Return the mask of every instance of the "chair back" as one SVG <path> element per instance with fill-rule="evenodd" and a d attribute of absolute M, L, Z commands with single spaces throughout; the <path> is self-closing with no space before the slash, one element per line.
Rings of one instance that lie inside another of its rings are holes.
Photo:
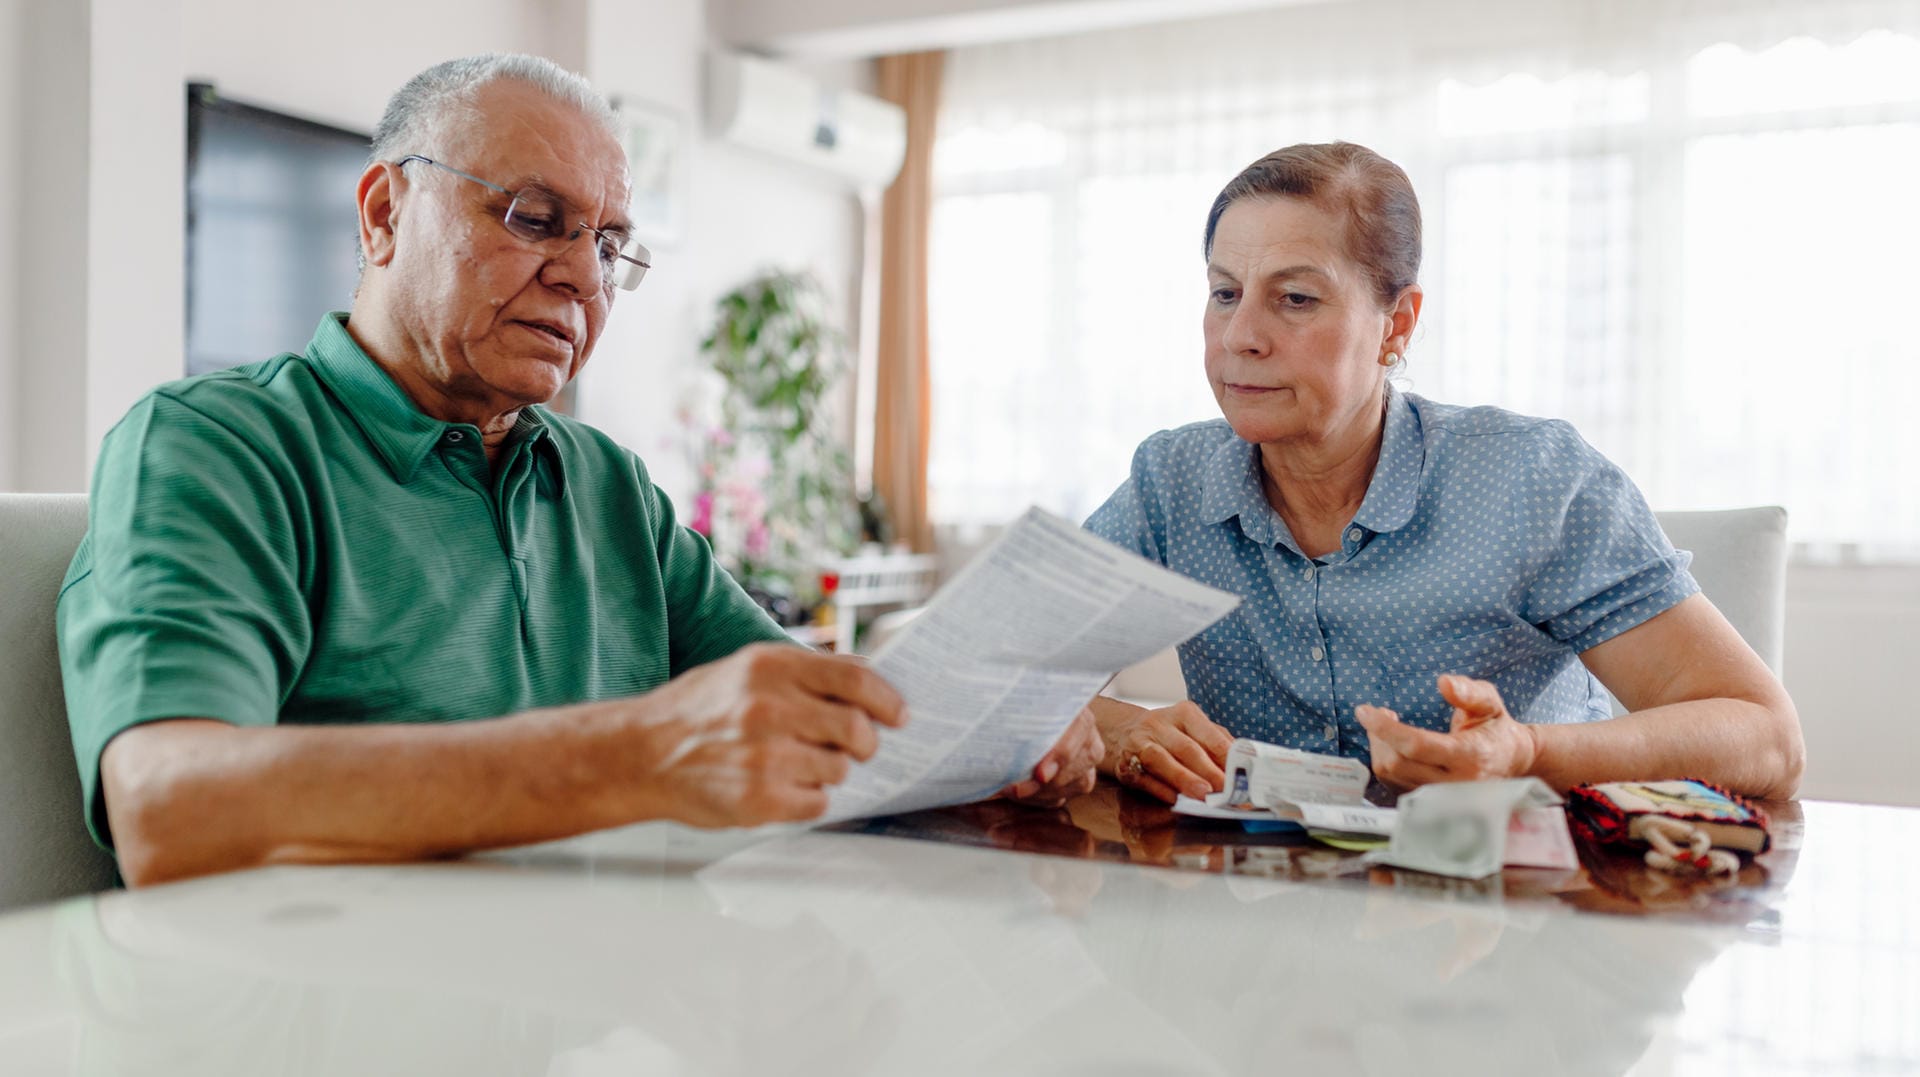
<path fill-rule="evenodd" d="M 1694 554 L 1691 572 L 1707 596 L 1777 677 L 1782 674 L 1787 556 L 1787 511 L 1778 505 L 1727 510 L 1660 512 L 1655 515 L 1674 546 Z"/>
<path fill-rule="evenodd" d="M 85 827 L 79 780 L 65 708 L 56 643 L 55 608 L 61 582 L 87 526 L 86 496 L 0 493 L 0 909 L 109 888 L 117 880 L 113 860 L 93 843 Z"/>

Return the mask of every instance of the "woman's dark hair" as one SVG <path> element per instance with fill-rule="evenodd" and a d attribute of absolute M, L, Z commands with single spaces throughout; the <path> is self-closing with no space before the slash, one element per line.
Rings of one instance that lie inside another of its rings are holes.
<path fill-rule="evenodd" d="M 1230 204 L 1246 197 L 1298 197 L 1345 216 L 1347 252 L 1364 268 L 1383 307 L 1391 307 L 1406 288 L 1416 283 L 1422 250 L 1421 219 L 1418 201 L 1403 169 L 1367 148 L 1346 141 L 1317 144 L 1299 144 L 1275 151 L 1252 163 L 1227 184 L 1213 202 L 1205 227 L 1204 254 L 1209 259 L 1219 218 Z"/>

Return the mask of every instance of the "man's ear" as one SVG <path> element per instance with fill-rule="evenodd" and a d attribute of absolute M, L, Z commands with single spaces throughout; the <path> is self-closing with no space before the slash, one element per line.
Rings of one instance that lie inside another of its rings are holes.
<path fill-rule="evenodd" d="M 405 182 L 397 167 L 387 162 L 374 162 L 362 173 L 356 191 L 359 216 L 360 241 L 367 265 L 386 266 L 392 259 L 395 253 L 398 218 L 396 185 Z"/>

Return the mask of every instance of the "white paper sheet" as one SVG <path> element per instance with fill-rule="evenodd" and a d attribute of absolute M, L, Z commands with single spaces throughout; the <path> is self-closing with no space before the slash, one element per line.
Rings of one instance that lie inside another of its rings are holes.
<path fill-rule="evenodd" d="M 1228 802 L 1271 808 L 1286 818 L 1300 818 L 1288 810 L 1307 803 L 1365 806 L 1364 793 L 1371 775 L 1367 767 L 1356 760 L 1301 751 L 1240 737 L 1231 744 L 1226 764 Z"/>
<path fill-rule="evenodd" d="M 1180 793 L 1171 809 L 1176 813 L 1201 818 L 1231 821 L 1248 821 L 1285 823 L 1290 822 L 1298 824 L 1298 820 L 1286 818 L 1271 809 L 1247 804 L 1231 803 L 1227 791 L 1218 791 L 1201 800 Z"/>
<path fill-rule="evenodd" d="M 979 800 L 1029 776 L 1034 766 L 1115 672 L 1190 637 L 1238 605 L 1238 597 L 1196 583 L 1121 549 L 1037 507 L 1028 511 L 949 583 L 874 659 L 874 668 L 901 692 L 908 704 L 909 722 L 903 729 L 881 731 L 879 752 L 832 792 L 826 823 Z"/>

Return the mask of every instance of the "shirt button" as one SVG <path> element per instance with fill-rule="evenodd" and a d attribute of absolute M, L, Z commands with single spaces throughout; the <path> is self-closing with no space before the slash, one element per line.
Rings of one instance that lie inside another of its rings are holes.
<path fill-rule="evenodd" d="M 1305 578 L 1309 583 L 1314 579 L 1316 571 L 1314 567 L 1310 566 L 1305 570 Z"/>
<path fill-rule="evenodd" d="M 1349 541 L 1356 542 L 1360 541 L 1362 535 L 1362 531 L 1356 527 L 1350 529 L 1347 533 L 1347 537 Z"/>
<path fill-rule="evenodd" d="M 445 438 L 446 442 L 450 444 L 456 444 L 460 442 L 464 439 L 464 435 L 462 431 L 456 430 L 451 430 L 446 433 Z"/>
<path fill-rule="evenodd" d="M 1326 739 L 1331 740 L 1337 739 L 1338 734 L 1338 730 L 1336 726 L 1332 724 L 1328 724 L 1323 727 L 1323 734 Z"/>
<path fill-rule="evenodd" d="M 1322 647 L 1316 645 L 1309 651 L 1311 660 L 1318 663 L 1324 659 L 1325 653 Z"/>

